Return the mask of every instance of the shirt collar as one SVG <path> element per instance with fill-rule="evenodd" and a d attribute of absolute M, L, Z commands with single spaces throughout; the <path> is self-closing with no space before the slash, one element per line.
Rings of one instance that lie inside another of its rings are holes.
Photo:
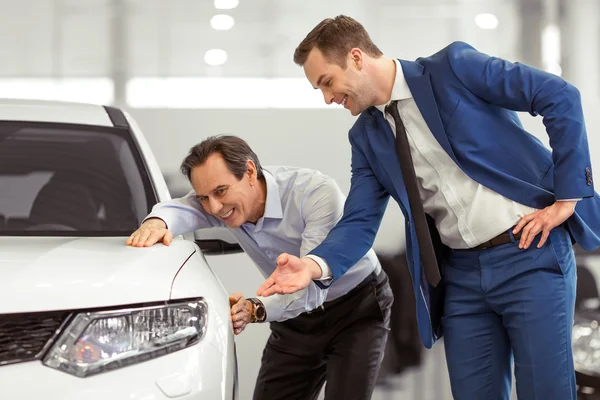
<path fill-rule="evenodd" d="M 265 218 L 274 219 L 281 219 L 283 215 L 279 190 L 277 182 L 273 175 L 267 170 L 263 169 L 263 173 L 266 183 L 266 196 L 265 209 L 262 217 L 254 224 L 247 222 L 243 225 L 246 230 L 250 230 L 254 232 L 258 232 L 262 230 Z"/>
<path fill-rule="evenodd" d="M 404 75 L 401 64 L 398 59 L 394 59 L 396 66 L 396 74 L 390 100 L 386 104 L 378 105 L 375 107 L 385 114 L 385 107 L 393 101 L 396 100 L 404 100 L 412 98 L 412 95 L 409 88 Z"/>
<path fill-rule="evenodd" d="M 266 197 L 265 209 L 263 217 L 269 218 L 280 219 L 283 217 L 282 207 L 281 203 L 281 199 L 279 189 L 277 182 L 273 175 L 267 170 L 263 169 L 263 174 L 265 178 L 266 182 L 266 188 L 267 192 Z"/>

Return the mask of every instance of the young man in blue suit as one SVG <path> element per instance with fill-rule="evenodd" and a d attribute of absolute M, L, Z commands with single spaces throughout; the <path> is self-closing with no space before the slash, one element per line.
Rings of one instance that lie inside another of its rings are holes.
<path fill-rule="evenodd" d="M 593 187 L 590 157 L 579 91 L 559 77 L 519 63 L 513 63 L 483 54 L 466 44 L 457 41 L 433 55 L 414 62 L 385 58 L 360 23 L 346 16 L 324 20 L 312 30 L 297 48 L 293 60 L 303 67 L 310 84 L 322 91 L 325 102 L 341 104 L 358 118 L 349 134 L 352 150 L 352 182 L 343 217 L 308 259 L 281 254 L 276 271 L 259 289 L 259 294 L 288 293 L 301 289 L 315 279 L 330 277 L 334 282 L 371 247 L 390 195 L 397 201 L 405 217 L 406 246 L 417 306 L 417 320 L 423 344 L 429 348 L 443 333 L 453 396 L 457 399 L 509 399 L 513 356 L 519 399 L 576 399 L 576 389 L 571 342 L 577 272 L 572 247 L 574 241 L 588 251 L 600 246 L 600 200 Z M 515 110 L 543 116 L 552 151 L 523 129 Z"/>

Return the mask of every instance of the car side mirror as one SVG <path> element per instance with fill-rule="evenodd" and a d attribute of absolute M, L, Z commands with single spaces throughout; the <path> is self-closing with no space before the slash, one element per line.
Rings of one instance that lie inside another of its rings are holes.
<path fill-rule="evenodd" d="M 205 255 L 217 255 L 241 253 L 243 250 L 231 233 L 226 228 L 216 228 L 202 229 L 194 232 L 194 241 L 200 248 Z"/>
<path fill-rule="evenodd" d="M 205 255 L 216 255 L 231 254 L 240 253 L 244 250 L 236 243 L 230 243 L 220 240 L 214 239 L 216 240 L 195 240 L 196 243 L 200 248 Z"/>

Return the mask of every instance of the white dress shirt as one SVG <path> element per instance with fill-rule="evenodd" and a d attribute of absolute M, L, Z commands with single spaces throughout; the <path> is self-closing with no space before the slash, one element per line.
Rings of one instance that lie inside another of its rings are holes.
<path fill-rule="evenodd" d="M 418 183 L 420 196 L 426 213 L 433 217 L 442 242 L 451 248 L 458 249 L 472 248 L 506 231 L 518 222 L 521 217 L 535 211 L 535 209 L 513 201 L 476 182 L 463 172 L 443 149 L 432 134 L 414 100 L 404 76 L 400 62 L 396 59 L 396 76 L 390 101 L 398 100 L 397 104 L 399 113 L 405 127 Z M 393 117 L 384 111 L 389 102 L 377 107 L 385 116 L 395 134 L 395 123 Z"/>
<path fill-rule="evenodd" d="M 345 197 L 333 179 L 315 170 L 300 168 L 277 166 L 263 169 L 266 181 L 267 195 L 264 214 L 255 224 L 247 223 L 236 229 L 228 228 L 220 219 L 205 213 L 193 190 L 181 199 L 175 199 L 155 205 L 147 218 L 156 217 L 163 220 L 174 235 L 178 235 L 204 228 L 217 227 L 225 227 L 235 236 L 239 244 L 260 270 L 265 279 L 275 270 L 277 257 L 282 253 L 288 253 L 299 257 L 303 257 L 322 242 L 333 227 L 342 218 Z M 305 289 L 293 294 L 258 297 L 263 303 L 267 311 L 267 321 L 282 321 L 318 307 L 325 301 L 333 300 L 347 293 L 374 271 L 378 274 L 381 269 L 379 262 L 372 248 L 363 258 L 327 289 L 321 289 L 313 282 Z"/>

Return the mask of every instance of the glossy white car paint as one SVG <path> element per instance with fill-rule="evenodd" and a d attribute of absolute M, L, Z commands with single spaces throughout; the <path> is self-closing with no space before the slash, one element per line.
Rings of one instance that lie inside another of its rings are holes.
<path fill-rule="evenodd" d="M 125 246 L 126 237 L 0 237 L 0 314 L 62 310 L 101 309 L 105 307 L 136 305 L 162 301 L 202 297 L 208 304 L 207 331 L 198 343 L 185 349 L 116 370 L 82 378 L 44 366 L 40 360 L 0 366 L 0 399 L 106 399 L 149 400 L 172 399 L 235 399 L 237 374 L 234 339 L 231 324 L 227 293 L 195 243 L 178 236 L 170 246 L 156 245 L 149 248 L 133 248 Z M 111 120 L 102 106 L 40 101 L 0 100 L 0 120 L 39 121 L 112 126 Z M 170 195 L 157 163 L 141 131 L 131 116 L 125 114 L 145 162 L 158 200 L 168 200 Z"/>
<path fill-rule="evenodd" d="M 178 271 L 196 250 L 192 242 L 183 240 L 175 240 L 170 247 L 159 245 L 148 248 L 132 248 L 124 245 L 124 238 L 84 237 L 0 237 L 0 296 L 12 300 L 7 302 L 0 302 L 0 314 L 39 311 L 42 304 L 45 310 L 66 310 L 105 307 L 170 300 L 172 282 Z M 199 292 L 215 292 L 206 286 L 211 286 L 213 278 L 206 283 L 206 276 L 198 277 Z M 196 265 L 201 271 L 207 267 Z M 199 272 L 212 278 L 212 274 Z"/>

